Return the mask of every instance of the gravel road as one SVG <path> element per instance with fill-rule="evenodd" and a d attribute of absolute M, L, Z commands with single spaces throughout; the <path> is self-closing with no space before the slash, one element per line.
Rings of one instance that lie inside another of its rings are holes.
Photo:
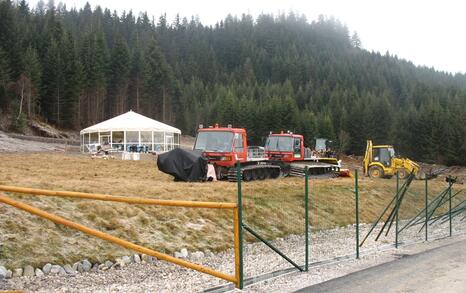
<path fill-rule="evenodd" d="M 0 280 L 0 290 L 23 290 L 27 292 L 184 292 L 198 292 L 214 287 L 228 284 L 222 280 L 161 261 L 157 261 L 153 264 L 131 264 L 123 268 L 93 273 L 85 273 L 64 277 L 55 276 L 33 277 L 21 277 L 4 280 Z M 375 242 L 372 237 L 363 245 L 361 260 L 354 260 L 355 241 L 354 236 L 355 227 L 351 226 L 312 233 L 311 246 L 311 263 L 333 258 L 337 256 L 350 255 L 348 261 L 318 266 L 312 266 L 309 273 L 293 273 L 246 287 L 245 292 L 288 292 L 344 275 L 365 268 L 395 259 L 402 249 L 396 251 L 389 246 L 393 243 L 394 236 L 392 231 L 387 237 Z M 290 267 L 288 263 L 261 243 L 253 243 L 245 245 L 244 260 L 246 278 Z M 304 236 L 291 236 L 284 239 L 277 239 L 272 243 L 292 259 L 299 264 L 304 264 Z M 200 260 L 192 260 L 198 263 L 214 268 L 225 273 L 233 274 L 234 270 L 233 250 L 228 250 L 221 253 L 208 255 Z M 401 241 L 422 241 L 423 233 L 417 233 L 417 229 L 409 229 L 401 235 Z M 447 224 L 430 226 L 430 237 L 446 236 L 448 229 Z M 453 232 L 457 235 L 466 231 L 466 223 L 455 219 Z M 369 225 L 361 225 L 361 235 L 365 235 L 370 227 Z"/>

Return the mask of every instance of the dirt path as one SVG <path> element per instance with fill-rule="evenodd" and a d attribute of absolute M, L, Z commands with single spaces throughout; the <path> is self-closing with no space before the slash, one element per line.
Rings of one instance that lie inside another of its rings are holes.
<path fill-rule="evenodd" d="M 71 147 L 64 144 L 55 143 L 43 142 L 14 138 L 5 133 L 0 130 L 0 153 L 3 152 L 49 152 L 54 151 L 63 152 L 71 150 L 75 151 L 79 151 L 79 147 Z"/>
<path fill-rule="evenodd" d="M 322 283 L 302 289 L 296 292 L 443 292 L 466 292 L 466 238 L 461 239 L 423 252 L 418 252 L 416 247 L 407 250 L 400 255 L 401 259 L 390 262 L 373 267 Z"/>

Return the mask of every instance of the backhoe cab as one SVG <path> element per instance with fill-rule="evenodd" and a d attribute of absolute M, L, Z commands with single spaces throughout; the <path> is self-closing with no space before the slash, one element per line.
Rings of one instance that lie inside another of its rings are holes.
<path fill-rule="evenodd" d="M 390 178 L 398 172 L 401 179 L 406 178 L 412 171 L 418 177 L 420 177 L 420 166 L 413 161 L 407 158 L 395 158 L 395 151 L 392 145 L 373 145 L 372 141 L 368 139 L 367 143 L 366 150 L 363 162 L 364 174 L 372 178 Z"/>

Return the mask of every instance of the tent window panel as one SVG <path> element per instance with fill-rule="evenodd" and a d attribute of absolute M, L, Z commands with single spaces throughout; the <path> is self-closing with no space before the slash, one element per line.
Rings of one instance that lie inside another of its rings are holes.
<path fill-rule="evenodd" d="M 140 132 L 141 138 L 140 148 L 137 150 L 140 152 L 147 152 L 152 150 L 152 132 L 150 131 L 142 131 Z"/>
<path fill-rule="evenodd" d="M 90 140 L 90 135 L 91 134 L 87 133 L 85 134 L 84 135 L 84 144 L 89 144 Z"/>
<path fill-rule="evenodd" d="M 117 132 L 113 132 L 112 135 L 112 142 L 114 143 L 123 144 L 124 142 L 124 133 L 123 131 L 119 131 Z"/>
<path fill-rule="evenodd" d="M 156 152 L 162 152 L 164 149 L 163 144 L 159 143 L 161 144 L 154 144 L 154 146 L 153 150 Z"/>
<path fill-rule="evenodd" d="M 164 133 L 162 132 L 154 132 L 154 144 L 163 144 L 164 142 Z"/>
<path fill-rule="evenodd" d="M 126 134 L 126 142 L 129 143 L 134 143 L 138 144 L 139 142 L 139 132 L 137 131 L 127 131 Z"/>
<path fill-rule="evenodd" d="M 124 149 L 124 132 L 122 131 L 114 131 L 116 132 L 112 132 L 112 148 L 117 149 L 121 151 Z"/>
<path fill-rule="evenodd" d="M 174 137 L 173 133 L 166 133 L 166 151 L 169 151 L 173 149 L 174 147 Z"/>
<path fill-rule="evenodd" d="M 96 132 L 92 133 L 90 133 L 90 144 L 95 144 L 99 142 L 99 134 Z"/>
<path fill-rule="evenodd" d="M 180 134 L 175 133 L 174 135 L 175 139 L 175 145 L 179 146 L 180 142 Z"/>
<path fill-rule="evenodd" d="M 141 143 L 152 143 L 152 132 L 150 131 L 141 131 Z"/>

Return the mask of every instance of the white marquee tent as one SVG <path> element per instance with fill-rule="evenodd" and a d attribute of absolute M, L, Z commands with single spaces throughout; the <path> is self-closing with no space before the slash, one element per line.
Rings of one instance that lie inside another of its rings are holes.
<path fill-rule="evenodd" d="M 132 111 L 123 114 L 97 124 L 84 129 L 80 131 L 81 141 L 81 152 L 92 152 L 96 150 L 98 145 L 110 145 L 112 149 L 121 151 L 140 152 L 154 151 L 159 152 L 167 151 L 179 147 L 181 131 L 176 128 L 144 116 Z"/>

